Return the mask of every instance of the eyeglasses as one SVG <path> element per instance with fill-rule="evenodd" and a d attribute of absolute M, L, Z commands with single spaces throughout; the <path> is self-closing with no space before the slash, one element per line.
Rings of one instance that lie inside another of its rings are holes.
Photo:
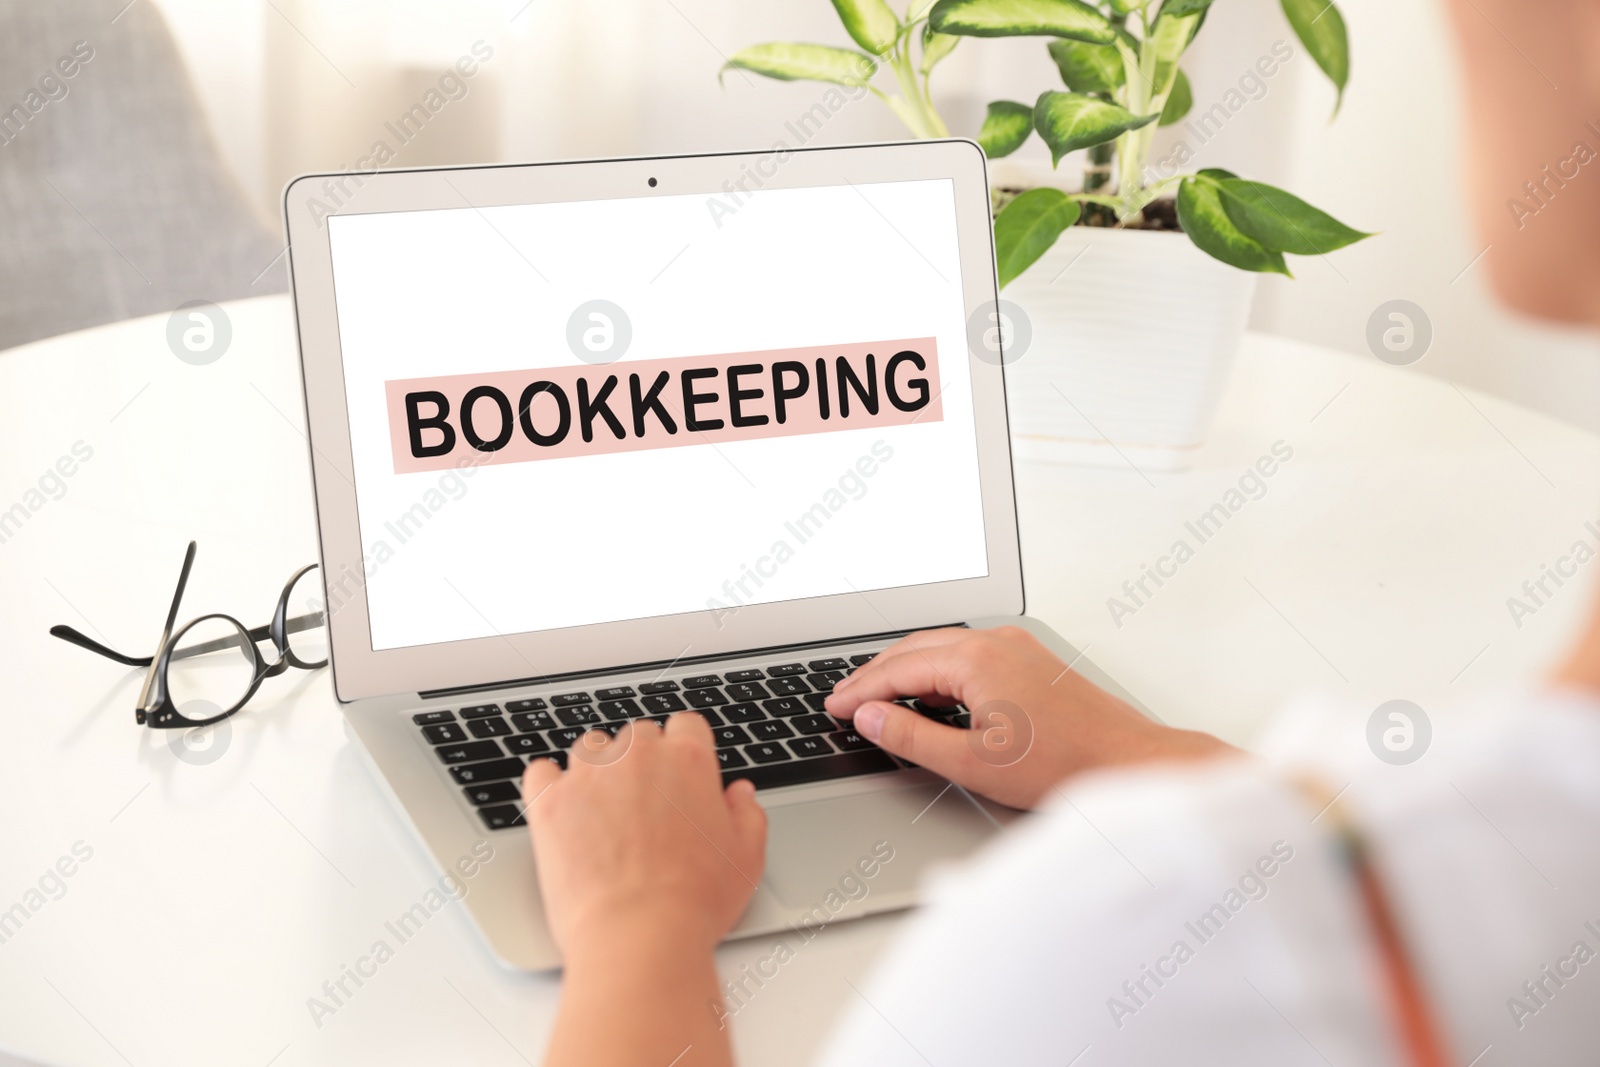
<path fill-rule="evenodd" d="M 117 662 L 131 666 L 149 668 L 135 711 L 136 722 L 156 728 L 188 728 L 216 723 L 240 710 L 255 693 L 264 679 L 284 673 L 291 667 L 315 671 L 328 663 L 327 627 L 320 605 L 322 592 L 314 563 L 294 572 L 282 590 L 270 623 L 251 629 L 227 614 L 203 614 L 174 631 L 174 625 L 197 550 L 196 542 L 189 543 L 173 598 L 153 657 L 134 657 L 121 654 L 65 625 L 51 627 L 51 635 Z M 262 655 L 257 643 L 270 640 L 276 655 L 270 661 Z M 290 617 L 290 603 L 304 603 L 313 611 Z"/>

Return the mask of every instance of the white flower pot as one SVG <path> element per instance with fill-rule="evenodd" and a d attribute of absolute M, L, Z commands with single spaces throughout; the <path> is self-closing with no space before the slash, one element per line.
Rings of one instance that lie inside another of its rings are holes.
<path fill-rule="evenodd" d="M 1044 256 L 1005 289 L 1001 297 L 1019 306 L 1027 316 L 1032 340 L 1014 361 L 1007 355 L 1006 375 L 1014 453 L 1020 459 L 1172 470 L 1186 469 L 1206 437 L 1241 341 L 1256 287 L 1256 275 L 1223 265 L 1200 251 L 1181 233 L 1081 227 L 1070 227 Z"/>

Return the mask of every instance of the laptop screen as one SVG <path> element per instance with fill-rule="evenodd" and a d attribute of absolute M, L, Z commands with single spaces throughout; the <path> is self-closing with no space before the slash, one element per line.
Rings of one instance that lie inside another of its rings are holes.
<path fill-rule="evenodd" d="M 853 592 L 864 594 L 862 633 L 876 627 L 871 591 L 986 576 L 987 560 L 952 182 L 929 180 L 810 188 L 331 216 L 328 222 L 365 574 L 356 584 L 329 577 L 329 610 L 365 592 L 375 651 L 708 610 L 720 627 L 736 626 L 743 607 Z"/>

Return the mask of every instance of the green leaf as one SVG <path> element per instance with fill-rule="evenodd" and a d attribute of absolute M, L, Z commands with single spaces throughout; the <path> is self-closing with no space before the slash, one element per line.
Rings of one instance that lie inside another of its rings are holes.
<path fill-rule="evenodd" d="M 1048 91 L 1040 95 L 1033 112 L 1034 125 L 1051 149 L 1053 165 L 1057 165 L 1062 157 L 1073 151 L 1110 141 L 1127 131 L 1145 126 L 1156 119 L 1157 115 L 1137 116 L 1120 106 L 1095 97 L 1081 94 Z"/>
<path fill-rule="evenodd" d="M 831 0 L 845 28 L 854 41 L 864 49 L 875 55 L 883 55 L 893 47 L 898 37 L 900 26 L 898 19 L 884 0 Z"/>
<path fill-rule="evenodd" d="M 1033 109 L 1024 104 L 1003 100 L 990 103 L 977 139 L 987 156 L 992 159 L 1009 155 L 1021 146 L 1032 132 Z"/>
<path fill-rule="evenodd" d="M 937 32 L 979 37 L 1052 36 L 1081 40 L 1096 44 L 1111 44 L 1116 38 L 1116 28 L 1102 13 L 1082 0 L 938 0 L 929 13 L 929 24 Z"/>
<path fill-rule="evenodd" d="M 1341 13 L 1329 0 L 1281 0 L 1283 9 L 1294 31 L 1315 62 L 1334 84 L 1338 94 L 1333 115 L 1338 114 L 1349 78 L 1349 45 L 1346 25 Z"/>
<path fill-rule="evenodd" d="M 994 223 L 999 285 L 1003 288 L 1030 266 L 1048 250 L 1065 230 L 1077 222 L 1081 212 L 1080 205 L 1060 190 L 1045 187 L 1030 190 L 1019 195 L 1000 212 Z"/>
<path fill-rule="evenodd" d="M 1176 200 L 1179 223 L 1195 245 L 1203 251 L 1224 263 L 1248 271 L 1278 273 L 1292 277 L 1281 253 L 1269 250 L 1237 228 L 1232 222 L 1223 206 L 1218 182 L 1202 175 L 1186 178 L 1180 185 Z"/>
<path fill-rule="evenodd" d="M 1161 8 L 1160 16 L 1182 17 L 1183 16 L 1204 14 L 1212 4 L 1213 0 L 1168 0 Z"/>
<path fill-rule="evenodd" d="M 961 37 L 954 35 L 936 33 L 929 25 L 924 24 L 920 65 L 920 71 L 925 75 L 929 73 L 935 65 L 949 55 L 960 42 Z"/>
<path fill-rule="evenodd" d="M 1179 71 L 1178 62 L 1192 40 L 1201 15 L 1169 16 L 1164 9 L 1152 28 L 1149 41 L 1143 47 L 1154 51 L 1155 63 L 1151 78 L 1151 106 L 1162 106 L 1173 88 Z"/>
<path fill-rule="evenodd" d="M 905 24 L 910 25 L 926 17 L 935 0 L 912 0 L 908 7 L 905 19 Z"/>
<path fill-rule="evenodd" d="M 1055 63 L 1067 88 L 1073 92 L 1113 94 L 1125 84 L 1125 70 L 1121 54 L 1114 45 L 1096 45 L 1069 39 L 1057 39 L 1048 43 L 1047 50 Z"/>
<path fill-rule="evenodd" d="M 749 47 L 736 52 L 721 69 L 741 69 L 779 80 L 812 80 L 852 86 L 866 83 L 876 72 L 877 64 L 871 57 L 846 49 L 814 44 L 788 43 L 768 43 Z"/>
<path fill-rule="evenodd" d="M 1120 16 L 1126 16 L 1139 9 L 1140 5 L 1139 0 L 1108 0 L 1110 8 L 1113 14 Z"/>
<path fill-rule="evenodd" d="M 1179 69 L 1159 121 L 1159 126 L 1171 126 L 1182 120 L 1191 111 L 1193 104 L 1192 87 L 1186 74 Z"/>
<path fill-rule="evenodd" d="M 1228 216 L 1238 228 L 1268 249 L 1299 255 L 1319 255 L 1331 252 L 1372 236 L 1353 229 L 1289 193 L 1262 183 L 1233 178 L 1216 180 L 1223 206 Z"/>

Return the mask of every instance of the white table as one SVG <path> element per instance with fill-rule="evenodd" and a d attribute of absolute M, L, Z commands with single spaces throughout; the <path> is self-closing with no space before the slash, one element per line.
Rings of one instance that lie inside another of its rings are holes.
<path fill-rule="evenodd" d="M 167 733 L 135 727 L 131 711 L 140 676 L 47 637 L 48 625 L 66 621 L 133 654 L 149 651 L 188 538 L 201 544 L 184 611 L 224 610 L 263 622 L 286 575 L 313 556 L 313 533 L 291 312 L 284 298 L 231 304 L 233 347 L 212 366 L 188 366 L 167 349 L 165 316 L 118 324 L 0 353 L 0 512 L 21 501 L 28 517 L 0 543 L 0 638 L 5 726 L 0 748 L 0 908 L 43 902 L 0 947 L 0 1047 L 49 1062 L 110 1065 L 513 1063 L 538 1059 L 557 1003 L 558 981 L 498 970 L 454 907 L 447 907 L 318 1028 L 306 1001 L 372 944 L 436 877 L 427 858 L 385 804 L 344 736 L 326 672 L 270 680 L 213 762 L 175 756 Z M 1030 609 L 1114 673 L 1163 717 L 1246 743 L 1275 708 L 1304 689 L 1325 689 L 1366 705 L 1404 696 L 1439 716 L 1475 693 L 1535 676 L 1587 608 L 1590 566 L 1516 627 L 1505 602 L 1578 540 L 1597 541 L 1583 524 L 1600 516 L 1600 440 L 1542 416 L 1373 360 L 1252 336 L 1198 468 L 1183 475 L 1022 465 L 1017 471 Z M 744 1063 L 803 1064 L 901 922 L 893 915 L 830 927 L 748 1004 L 732 1025 Z M 1119 628 L 1105 602 L 1188 533 L 1184 529 L 1280 439 L 1294 457 Z M 55 499 L 24 496 L 80 440 L 94 450 Z M 55 900 L 26 894 L 78 841 L 91 850 Z M 726 977 L 771 949 L 760 940 L 724 947 L 718 960 Z"/>

